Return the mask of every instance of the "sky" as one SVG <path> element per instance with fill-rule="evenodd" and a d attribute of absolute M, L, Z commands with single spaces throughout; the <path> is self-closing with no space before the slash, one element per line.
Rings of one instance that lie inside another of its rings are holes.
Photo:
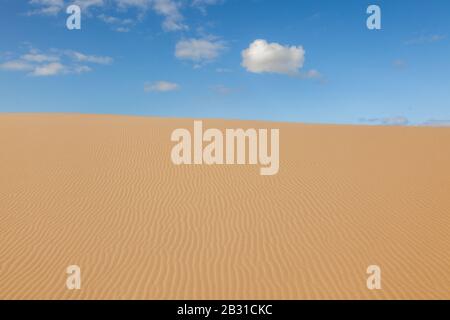
<path fill-rule="evenodd" d="M 382 125 L 450 125 L 450 0 L 400 0 L 396 1 L 332 0 L 0 0 L 0 112 L 67 112 L 103 114 L 124 114 L 171 117 L 244 119 L 322 123 Z M 66 7 L 76 3 L 81 9 L 81 30 L 68 30 Z M 381 10 L 381 30 L 369 30 L 366 25 L 368 5 L 378 5 Z"/>

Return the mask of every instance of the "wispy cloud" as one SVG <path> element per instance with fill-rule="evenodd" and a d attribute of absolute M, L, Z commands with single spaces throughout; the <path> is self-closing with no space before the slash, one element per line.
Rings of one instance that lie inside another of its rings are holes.
<path fill-rule="evenodd" d="M 415 45 L 431 43 L 435 43 L 443 40 L 446 39 L 446 35 L 440 34 L 430 34 L 426 35 L 421 35 L 417 37 L 410 39 L 406 41 L 405 42 L 406 45 Z"/>
<path fill-rule="evenodd" d="M 76 51 L 68 50 L 64 52 L 71 57 L 75 61 L 81 62 L 85 62 L 105 65 L 110 64 L 114 61 L 113 60 L 110 56 L 105 56 L 87 55 Z"/>
<path fill-rule="evenodd" d="M 193 0 L 191 4 L 191 6 L 196 8 L 200 10 L 203 14 L 206 14 L 206 8 L 209 6 L 222 4 L 226 1 L 224 0 Z"/>
<path fill-rule="evenodd" d="M 103 8 L 110 4 L 113 6 L 108 6 L 117 12 L 121 12 L 125 11 L 129 8 L 135 8 L 139 10 L 138 20 L 143 18 L 148 10 L 151 10 L 164 18 L 162 26 L 165 31 L 174 31 L 187 30 L 188 26 L 184 22 L 184 17 L 180 10 L 181 2 L 173 0 L 85 0 L 76 0 L 72 1 L 56 0 L 29 0 L 29 4 L 31 8 L 26 14 L 29 15 L 58 15 L 67 5 L 72 4 L 78 5 L 85 11 L 94 7 Z M 118 18 L 102 13 L 96 16 L 104 22 L 112 24 L 122 24 L 114 30 L 123 32 L 128 30 L 129 28 L 123 25 L 129 23 L 126 19 L 122 20 Z"/>
<path fill-rule="evenodd" d="M 157 14 L 164 17 L 164 22 L 163 20 L 162 26 L 165 31 L 174 31 L 185 30 L 189 27 L 183 23 L 184 17 L 180 11 L 180 6 L 179 2 L 172 0 L 115 0 L 119 8 L 124 9 L 134 7 L 141 10 L 141 16 L 145 15 L 148 10 L 153 10 Z"/>
<path fill-rule="evenodd" d="M 163 29 L 167 31 L 173 31 L 184 30 L 188 29 L 187 25 L 183 24 L 184 17 L 182 15 L 179 10 L 179 4 L 172 0 L 154 0 L 152 5 L 153 9 L 156 13 L 165 17 L 163 24 Z"/>
<path fill-rule="evenodd" d="M 216 85 L 211 87 L 212 91 L 218 94 L 223 95 L 228 95 L 236 91 L 235 89 L 222 84 L 218 85 Z"/>
<path fill-rule="evenodd" d="M 450 119 L 447 120 L 443 119 L 430 119 L 422 123 L 423 126 L 442 127 L 450 127 Z"/>
<path fill-rule="evenodd" d="M 305 72 L 300 73 L 300 78 L 307 79 L 323 80 L 323 75 L 318 71 L 314 69 L 312 69 Z"/>
<path fill-rule="evenodd" d="M 180 40 L 176 45 L 175 52 L 175 56 L 179 59 L 192 61 L 196 63 L 196 66 L 200 66 L 204 64 L 212 61 L 216 59 L 226 48 L 225 42 L 219 39 L 212 37 L 207 38 L 195 38 Z"/>
<path fill-rule="evenodd" d="M 144 91 L 147 92 L 168 92 L 178 90 L 180 86 L 176 83 L 165 81 L 155 81 L 157 82 L 148 83 L 148 82 L 144 84 Z"/>
<path fill-rule="evenodd" d="M 96 17 L 102 21 L 107 24 L 111 25 L 115 31 L 120 32 L 128 32 L 135 23 L 132 19 L 126 18 L 122 18 L 114 16 L 108 15 L 102 13 Z"/>
<path fill-rule="evenodd" d="M 30 10 L 25 14 L 30 15 L 56 15 L 63 9 L 64 5 L 64 0 L 30 0 L 29 3 L 31 7 L 31 10 Z"/>
<path fill-rule="evenodd" d="M 378 125 L 395 126 L 405 126 L 409 124 L 409 119 L 403 116 L 395 116 L 393 117 L 372 118 L 361 118 L 358 120 L 362 123 L 366 123 Z"/>
<path fill-rule="evenodd" d="M 29 4 L 31 8 L 26 14 L 29 15 L 56 15 L 60 13 L 64 8 L 70 4 L 74 4 L 79 5 L 81 9 L 86 11 L 91 7 L 101 7 L 106 4 L 106 0 L 75 0 L 71 1 L 57 0 L 29 0 Z"/>
<path fill-rule="evenodd" d="M 392 62 L 393 67 L 399 69 L 405 69 L 407 66 L 407 62 L 405 60 L 401 59 L 397 59 Z"/>
<path fill-rule="evenodd" d="M 48 53 L 40 51 L 34 48 L 30 48 L 28 52 L 19 56 L 18 58 L 12 58 L 0 64 L 0 69 L 6 71 L 26 72 L 27 75 L 40 77 L 43 76 L 53 76 L 63 74 L 79 74 L 92 71 L 92 67 L 87 64 L 100 64 L 104 65 L 112 63 L 113 59 L 111 57 L 103 56 L 88 55 L 72 50 L 65 50 L 53 49 Z"/>

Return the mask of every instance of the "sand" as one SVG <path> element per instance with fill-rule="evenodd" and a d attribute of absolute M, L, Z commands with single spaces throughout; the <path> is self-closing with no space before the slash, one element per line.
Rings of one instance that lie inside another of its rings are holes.
<path fill-rule="evenodd" d="M 0 114 L 0 299 L 424 299 L 450 299 L 450 128 L 335 126 L 283 123 L 207 120 L 203 121 L 205 127 L 230 128 L 280 128 L 280 170 L 276 176 L 260 176 L 258 166 L 174 166 L 170 159 L 171 148 L 170 133 L 177 128 L 191 128 L 194 120 L 99 115 L 60 114 Z M 382 290 L 368 290 L 366 286 L 366 268 L 374 263 L 382 269 Z M 66 267 L 73 264 L 80 265 L 82 275 L 81 290 L 67 290 L 66 285 Z"/>

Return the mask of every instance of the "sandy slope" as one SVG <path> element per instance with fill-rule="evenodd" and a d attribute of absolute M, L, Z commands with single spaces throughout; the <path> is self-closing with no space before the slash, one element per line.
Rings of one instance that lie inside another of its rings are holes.
<path fill-rule="evenodd" d="M 259 176 L 259 166 L 205 166 L 175 167 L 170 160 L 170 134 L 175 128 L 192 127 L 192 120 L 113 116 L 31 114 L 1 114 L 0 123 L 0 298 L 71 298 L 230 299 L 403 298 L 450 298 L 450 128 L 422 128 L 330 126 L 206 120 L 205 127 L 234 127 L 280 128 L 280 174 L 270 177 Z M 65 288 L 65 267 L 77 263 L 82 269 L 82 291 L 70 291 Z M 369 291 L 366 287 L 366 267 L 377 263 L 382 269 L 382 291 Z"/>

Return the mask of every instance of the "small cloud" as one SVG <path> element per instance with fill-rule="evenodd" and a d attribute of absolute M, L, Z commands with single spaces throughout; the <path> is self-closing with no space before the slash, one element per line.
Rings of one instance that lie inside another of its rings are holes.
<path fill-rule="evenodd" d="M 212 61 L 218 57 L 226 48 L 225 44 L 223 41 L 210 37 L 210 39 L 205 38 L 203 39 L 197 39 L 193 38 L 179 41 L 176 45 L 175 52 L 175 56 L 179 59 L 186 60 L 190 60 L 197 63 L 197 67 L 205 63 Z"/>
<path fill-rule="evenodd" d="M 116 11 L 122 12 L 130 8 L 136 8 L 138 11 L 138 16 L 136 20 L 141 20 L 146 16 L 147 11 L 151 10 L 164 18 L 162 26 L 165 31 L 177 31 L 188 30 L 188 26 L 183 23 L 184 18 L 180 11 L 181 2 L 173 0 L 116 0 L 112 1 L 106 0 L 72 0 L 71 4 L 79 5 L 85 13 L 90 7 L 104 7 L 110 3 L 114 3 Z M 28 15 L 41 15 L 56 16 L 63 10 L 69 1 L 59 0 L 29 0 L 29 4 L 33 8 L 25 14 Z M 113 24 L 124 22 L 102 14 L 99 18 L 104 22 Z M 115 29 L 124 33 L 125 27 L 117 28 Z"/>
<path fill-rule="evenodd" d="M 317 12 L 307 17 L 306 20 L 309 21 L 320 19 L 322 16 L 320 12 Z"/>
<path fill-rule="evenodd" d="M 234 92 L 235 91 L 234 89 L 224 85 L 216 85 L 212 87 L 212 90 L 216 93 L 217 93 L 221 95 L 228 95 Z"/>
<path fill-rule="evenodd" d="M 59 14 L 64 9 L 67 4 L 64 0 L 30 0 L 28 3 L 34 8 L 25 14 L 30 16 L 34 15 L 41 15 L 54 16 Z M 74 0 L 69 4 L 74 4 L 79 6 L 83 11 L 85 11 L 94 6 L 105 6 L 105 0 Z"/>
<path fill-rule="evenodd" d="M 403 69 L 407 67 L 407 64 L 405 60 L 399 59 L 397 59 L 393 61 L 392 64 L 395 68 L 399 69 Z"/>
<path fill-rule="evenodd" d="M 450 127 L 450 120 L 434 119 L 430 119 L 421 124 L 424 126 L 439 127 Z"/>
<path fill-rule="evenodd" d="M 102 64 L 104 65 L 111 64 L 113 61 L 112 57 L 104 56 L 86 55 L 82 53 L 75 51 L 67 51 L 65 52 L 75 60 L 79 62 L 88 62 L 98 64 Z"/>
<path fill-rule="evenodd" d="M 232 72 L 232 70 L 227 68 L 216 68 L 216 72 L 219 73 L 228 73 Z"/>
<path fill-rule="evenodd" d="M 130 30 L 130 28 L 122 27 L 117 27 L 115 30 L 115 31 L 123 33 L 129 32 Z"/>
<path fill-rule="evenodd" d="M 63 74 L 79 74 L 92 71 L 92 68 L 85 64 L 100 64 L 104 65 L 112 63 L 113 59 L 109 57 L 103 56 L 88 55 L 72 50 L 66 50 L 52 49 L 49 54 L 30 47 L 27 53 L 21 55 L 17 58 L 10 57 L 10 60 L 0 64 L 0 70 L 27 72 L 28 75 L 37 77 L 44 76 L 53 76 Z"/>
<path fill-rule="evenodd" d="M 64 5 L 64 0 L 30 0 L 29 3 L 34 9 L 30 10 L 25 14 L 30 16 L 33 15 L 56 15 L 63 9 Z"/>
<path fill-rule="evenodd" d="M 314 79 L 319 80 L 323 78 L 322 74 L 318 71 L 314 69 L 313 69 L 311 70 L 310 70 L 305 73 L 301 73 L 300 76 L 301 78 L 308 79 Z"/>
<path fill-rule="evenodd" d="M 24 61 L 20 60 L 11 60 L 13 61 L 8 61 L 4 63 L 0 64 L 0 69 L 12 71 L 28 71 L 33 69 L 33 66 L 30 64 Z"/>
<path fill-rule="evenodd" d="M 104 6 L 106 0 L 76 0 L 72 2 L 74 3 L 73 4 L 80 6 L 81 9 L 85 11 L 91 7 L 97 6 L 98 7 Z"/>
<path fill-rule="evenodd" d="M 206 7 L 209 6 L 223 4 L 224 2 L 224 0 L 193 0 L 191 6 L 196 8 L 200 10 L 203 14 L 206 14 Z"/>
<path fill-rule="evenodd" d="M 178 3 L 172 0 L 152 0 L 152 6 L 153 10 L 158 14 L 164 16 L 165 20 L 163 22 L 163 29 L 166 31 L 175 31 L 186 30 L 189 28 L 184 24 L 182 22 L 184 18 L 180 12 Z"/>
<path fill-rule="evenodd" d="M 51 76 L 60 74 L 64 72 L 65 72 L 65 68 L 61 63 L 57 62 L 53 62 L 53 63 L 46 64 L 44 65 L 36 66 L 32 73 L 29 75 L 36 76 Z"/>
<path fill-rule="evenodd" d="M 411 39 L 405 42 L 406 45 L 417 45 L 422 44 L 433 43 L 441 41 L 445 39 L 446 39 L 446 35 L 438 34 L 434 34 L 430 35 L 422 35 L 418 37 Z"/>
<path fill-rule="evenodd" d="M 53 55 L 43 54 L 34 49 L 31 49 L 30 52 L 21 56 L 21 59 L 30 62 L 34 62 L 38 63 L 45 62 L 52 62 L 59 61 L 59 57 Z"/>
<path fill-rule="evenodd" d="M 131 19 L 123 19 L 118 17 L 102 14 L 101 14 L 97 16 L 100 20 L 107 24 L 114 26 L 113 29 L 114 30 L 118 32 L 128 32 L 130 31 L 130 27 L 134 25 L 135 24 L 133 20 Z"/>
<path fill-rule="evenodd" d="M 156 81 L 158 82 L 149 83 L 145 83 L 144 86 L 144 91 L 147 92 L 168 92 L 180 89 L 178 84 L 166 81 Z"/>
<path fill-rule="evenodd" d="M 254 73 L 274 73 L 292 75 L 298 74 L 300 69 L 302 68 L 305 60 L 305 51 L 302 46 L 284 46 L 277 43 L 269 43 L 265 40 L 259 39 L 250 44 L 249 48 L 242 51 L 242 66 L 248 71 Z"/>
<path fill-rule="evenodd" d="M 365 123 L 369 123 L 377 125 L 396 126 L 405 126 L 409 124 L 409 120 L 405 117 L 401 116 L 396 116 L 394 117 L 373 118 L 360 118 L 359 121 Z"/>

